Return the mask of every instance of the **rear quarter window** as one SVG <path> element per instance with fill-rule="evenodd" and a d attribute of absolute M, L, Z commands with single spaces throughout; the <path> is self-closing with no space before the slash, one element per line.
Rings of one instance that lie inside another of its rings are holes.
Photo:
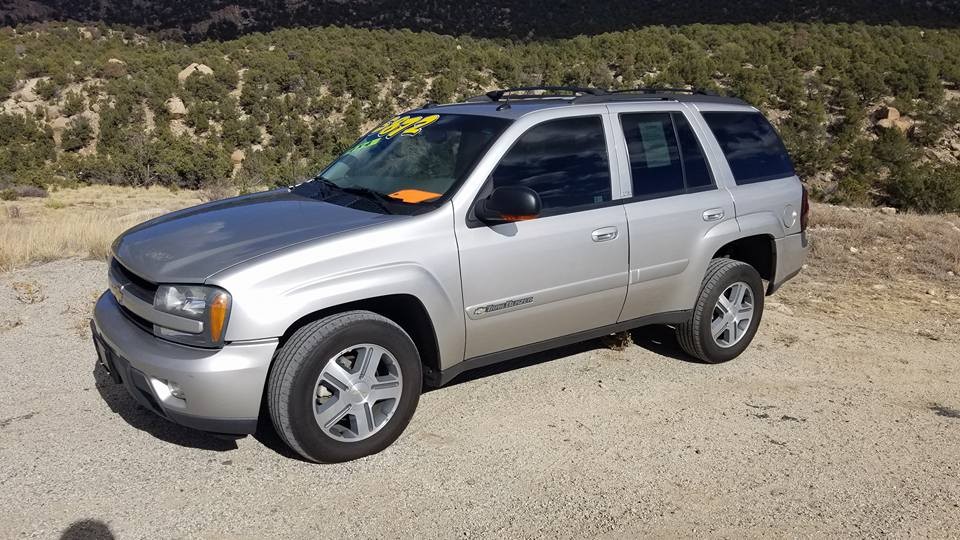
<path fill-rule="evenodd" d="M 784 145 L 776 131 L 761 113 L 754 112 L 704 112 L 702 115 L 712 131 L 725 155 L 738 185 L 748 184 L 788 177 L 795 175 L 794 167 Z"/>

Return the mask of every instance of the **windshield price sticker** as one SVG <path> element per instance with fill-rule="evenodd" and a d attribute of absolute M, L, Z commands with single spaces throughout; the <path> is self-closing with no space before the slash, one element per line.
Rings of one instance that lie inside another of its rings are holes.
<path fill-rule="evenodd" d="M 419 134 L 422 129 L 436 122 L 441 116 L 434 114 L 427 116 L 399 116 L 392 119 L 374 130 L 377 135 L 389 139 L 397 135 L 406 136 L 415 136 Z"/>

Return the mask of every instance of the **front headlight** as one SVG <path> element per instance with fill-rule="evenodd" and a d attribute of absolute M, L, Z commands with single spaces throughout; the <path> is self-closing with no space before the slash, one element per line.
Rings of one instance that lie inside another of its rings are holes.
<path fill-rule="evenodd" d="M 185 344 L 206 347 L 214 347 L 222 345 L 231 304 L 231 296 L 225 291 L 216 287 L 185 285 L 162 285 L 157 289 L 154 299 L 154 309 L 176 316 L 201 322 L 200 333 L 192 333 L 175 330 L 154 324 L 154 333 L 161 337 Z"/>

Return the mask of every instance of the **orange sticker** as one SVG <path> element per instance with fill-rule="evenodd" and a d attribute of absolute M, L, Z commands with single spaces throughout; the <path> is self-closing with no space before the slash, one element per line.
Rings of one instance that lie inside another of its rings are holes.
<path fill-rule="evenodd" d="M 408 203 L 419 203 L 441 197 L 441 194 L 415 189 L 403 189 L 390 194 L 389 195 L 390 197 L 401 200 Z"/>

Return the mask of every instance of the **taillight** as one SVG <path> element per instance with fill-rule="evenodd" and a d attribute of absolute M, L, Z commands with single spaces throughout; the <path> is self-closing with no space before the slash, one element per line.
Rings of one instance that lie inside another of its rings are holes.
<path fill-rule="evenodd" d="M 801 231 L 805 231 L 808 225 L 809 219 L 810 208 L 808 192 L 806 187 L 802 185 L 802 199 L 800 221 L 801 227 Z"/>

